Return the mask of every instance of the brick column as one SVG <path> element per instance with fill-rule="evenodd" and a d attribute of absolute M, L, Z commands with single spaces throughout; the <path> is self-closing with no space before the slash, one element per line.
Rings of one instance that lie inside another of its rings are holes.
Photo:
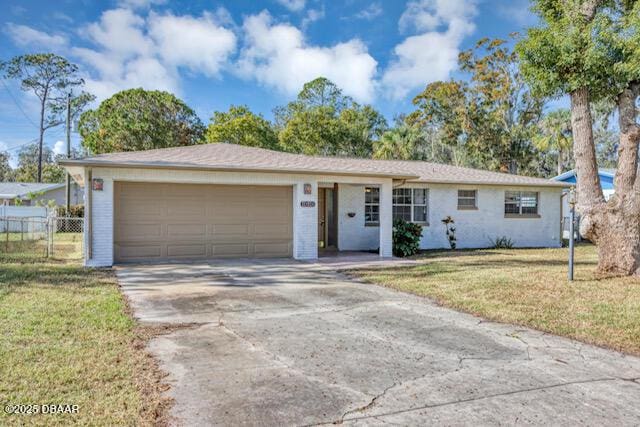
<path fill-rule="evenodd" d="M 303 181 L 294 184 L 293 193 L 293 258 L 302 260 L 318 258 L 318 229 L 317 200 L 318 192 L 317 181 L 313 180 Z M 304 184 L 311 184 L 311 194 L 304 194 Z"/>
<path fill-rule="evenodd" d="M 380 186 L 380 213 L 379 238 L 380 240 L 379 245 L 380 249 L 379 253 L 381 257 L 392 257 L 392 229 L 393 225 L 392 214 L 392 190 L 393 192 L 392 180 L 388 180 Z"/>

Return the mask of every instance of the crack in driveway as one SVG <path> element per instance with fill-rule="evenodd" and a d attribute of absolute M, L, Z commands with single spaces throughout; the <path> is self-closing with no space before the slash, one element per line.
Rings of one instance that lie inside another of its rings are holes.
<path fill-rule="evenodd" d="M 545 386 L 535 387 L 492 394 L 488 395 L 456 400 L 433 404 L 430 404 L 387 412 L 346 418 L 348 417 L 344 416 L 338 420 L 315 424 L 315 425 L 340 424 L 346 421 L 353 421 L 384 417 L 388 416 L 401 414 L 425 409 L 429 409 L 484 400 L 499 397 L 513 395 L 530 392 L 550 389 L 567 386 L 600 382 L 625 380 L 621 378 L 609 377 L 607 378 L 598 378 L 589 380 L 575 381 L 553 384 Z M 371 401 L 374 405 L 376 400 L 386 394 L 386 390 Z M 356 412 L 360 409 L 357 409 L 352 411 L 348 411 L 345 415 L 351 413 Z M 366 406 L 363 410 L 369 409 Z"/>

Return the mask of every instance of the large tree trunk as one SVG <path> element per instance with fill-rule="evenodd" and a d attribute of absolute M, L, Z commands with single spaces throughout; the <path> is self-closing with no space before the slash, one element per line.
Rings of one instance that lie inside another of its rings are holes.
<path fill-rule="evenodd" d="M 574 141 L 574 153 L 577 176 L 578 210 L 582 216 L 596 205 L 604 203 L 604 197 L 601 189 L 596 157 L 593 135 L 589 90 L 586 88 L 582 88 L 575 91 L 570 94 L 571 104 L 571 115 L 572 129 Z"/>
<path fill-rule="evenodd" d="M 640 275 L 640 196 L 637 191 L 638 144 L 640 137 L 640 130 L 636 123 L 636 111 L 635 102 L 640 90 L 640 86 L 634 84 L 625 89 L 618 99 L 620 137 L 618 166 L 614 181 L 615 193 L 608 202 L 604 201 L 599 180 L 592 136 L 590 112 L 584 107 L 586 98 L 588 106 L 588 93 L 572 93 L 572 121 L 574 136 L 574 147 L 578 180 L 578 209 L 581 215 L 580 233 L 597 245 L 599 258 L 597 271 L 601 276 Z"/>

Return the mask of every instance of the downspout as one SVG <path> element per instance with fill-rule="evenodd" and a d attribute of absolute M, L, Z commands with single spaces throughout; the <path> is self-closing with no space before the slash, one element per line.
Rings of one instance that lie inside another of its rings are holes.
<path fill-rule="evenodd" d="M 563 198 L 568 196 L 568 192 L 562 191 L 562 193 L 560 197 L 560 228 L 559 241 L 561 248 L 563 243 L 564 238 L 563 235 L 564 231 L 563 224 L 564 219 L 563 212 Z"/>
<path fill-rule="evenodd" d="M 86 202 L 87 205 L 85 215 L 86 220 L 87 246 L 87 261 L 92 259 L 93 252 L 92 217 L 92 168 L 85 168 L 85 180 Z"/>

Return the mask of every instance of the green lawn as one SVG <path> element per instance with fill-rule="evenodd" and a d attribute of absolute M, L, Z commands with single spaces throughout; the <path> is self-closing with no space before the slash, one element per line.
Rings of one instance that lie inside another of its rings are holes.
<path fill-rule="evenodd" d="M 597 259 L 595 248 L 589 244 L 576 247 L 576 269 L 574 282 L 567 281 L 567 249 L 532 249 L 449 251 L 430 252 L 418 257 L 420 265 L 377 270 L 360 270 L 349 273 L 365 281 L 431 298 L 441 305 L 467 312 L 495 321 L 517 324 L 634 354 L 640 355 L 640 279 L 628 277 L 598 280 L 594 275 Z"/>
<path fill-rule="evenodd" d="M 150 356 L 146 354 L 141 336 L 143 332 L 131 317 L 111 271 L 84 269 L 80 265 L 58 261 L 18 263 L 0 261 L 0 333 L 2 337 L 0 348 L 0 404 L 67 404 L 78 405 L 79 413 L 75 415 L 12 415 L 0 414 L 0 425 L 66 425 L 72 423 L 87 425 L 152 425 L 160 420 L 169 402 L 161 397 L 161 375 Z"/>

